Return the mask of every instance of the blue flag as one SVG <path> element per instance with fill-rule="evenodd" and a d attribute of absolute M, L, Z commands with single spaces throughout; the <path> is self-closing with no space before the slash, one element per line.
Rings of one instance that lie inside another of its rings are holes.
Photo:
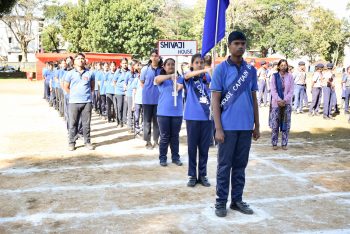
<path fill-rule="evenodd" d="M 217 28 L 217 39 L 216 44 L 225 36 L 226 18 L 226 10 L 229 4 L 229 0 L 207 0 L 203 34 L 202 45 L 202 57 L 212 49 L 215 45 L 215 38 L 216 26 Z M 217 18 L 217 12 L 219 13 Z M 219 10 L 218 8 L 219 5 Z"/>

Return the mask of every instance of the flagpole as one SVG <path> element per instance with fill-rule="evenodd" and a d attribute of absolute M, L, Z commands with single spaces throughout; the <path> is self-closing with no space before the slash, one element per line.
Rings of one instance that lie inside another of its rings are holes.
<path fill-rule="evenodd" d="M 216 48 L 217 41 L 218 27 L 219 12 L 220 6 L 220 0 L 217 0 L 217 10 L 216 19 L 215 38 L 215 42 L 214 46 L 213 59 L 214 64 L 212 65 L 214 65 L 213 68 L 215 68 L 216 52 L 215 48 Z"/>
<path fill-rule="evenodd" d="M 215 38 L 213 54 L 213 65 L 212 67 L 214 71 L 215 68 L 216 54 L 216 52 L 215 50 L 217 42 L 218 26 L 219 13 L 220 5 L 220 0 L 217 0 L 217 10 L 215 28 Z M 209 120 L 212 120 L 212 106 L 210 101 L 209 111 L 210 109 Z M 212 70 L 212 75 L 213 73 L 213 72 Z M 212 97 L 211 98 L 212 100 Z"/>
<path fill-rule="evenodd" d="M 178 56 L 176 56 L 175 59 L 175 71 L 174 75 L 175 77 L 173 85 L 173 89 L 174 103 L 175 108 L 177 105 L 177 98 L 178 94 L 177 89 L 177 72 L 178 60 Z"/>

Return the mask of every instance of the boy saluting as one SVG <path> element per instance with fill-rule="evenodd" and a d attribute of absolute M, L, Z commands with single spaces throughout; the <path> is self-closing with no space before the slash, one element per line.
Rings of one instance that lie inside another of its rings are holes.
<path fill-rule="evenodd" d="M 218 155 L 217 178 L 216 197 L 215 212 L 218 217 L 225 217 L 227 214 L 226 205 L 228 197 L 230 179 L 231 177 L 231 201 L 230 208 L 241 212 L 245 214 L 253 214 L 253 210 L 242 199 L 243 191 L 245 183 L 245 171 L 248 161 L 252 137 L 256 140 L 260 137 L 258 105 L 256 95 L 258 89 L 257 82 L 257 72 L 255 68 L 244 61 L 242 57 L 246 48 L 246 37 L 242 32 L 234 31 L 228 36 L 228 46 L 231 56 L 225 61 L 218 65 L 214 71 L 211 84 L 212 96 L 212 102 L 216 133 L 215 137 L 219 144 Z"/>

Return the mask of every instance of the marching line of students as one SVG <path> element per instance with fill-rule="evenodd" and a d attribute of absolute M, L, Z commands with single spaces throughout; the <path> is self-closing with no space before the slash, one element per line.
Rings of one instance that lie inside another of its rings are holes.
<path fill-rule="evenodd" d="M 183 166 L 179 153 L 179 135 L 183 119 L 186 121 L 188 161 L 188 187 L 194 187 L 198 183 L 206 187 L 210 186 L 207 174 L 207 165 L 209 148 L 213 141 L 213 134 L 218 145 L 218 157 L 215 214 L 221 218 L 227 215 L 226 207 L 231 183 L 231 201 L 230 208 L 246 214 L 254 213 L 247 203 L 243 201 L 243 192 L 245 184 L 245 172 L 248 162 L 252 139 L 256 140 L 260 139 L 259 106 L 263 100 L 264 105 L 270 104 L 269 124 L 271 128 L 271 143 L 274 150 L 278 149 L 278 133 L 282 132 L 282 149 L 287 150 L 293 104 L 292 99 L 294 94 L 294 110 L 300 113 L 302 109 L 303 95 L 306 91 L 305 63 L 300 62 L 298 72 L 294 75 L 290 72 L 287 60 L 281 60 L 268 70 L 266 63 L 262 62 L 262 68 L 257 71 L 254 66 L 244 61 L 243 57 L 246 47 L 246 36 L 237 30 L 228 36 L 228 47 L 231 55 L 213 70 L 204 62 L 210 60 L 202 58 L 200 54 L 193 55 L 190 64 L 182 64 L 182 75 L 176 71 L 174 59 L 168 58 L 163 62 L 156 49 L 151 50 L 149 63 L 141 69 L 141 63 L 133 59 L 129 70 L 127 58 L 121 59 L 121 67 L 117 70 L 115 62 L 94 64 L 91 70 L 86 68 L 85 54 L 79 53 L 75 56 L 73 68 L 72 59 L 62 60 L 58 71 L 54 72 L 52 65 L 48 64 L 48 69 L 44 71 L 44 96 L 65 118 L 67 122 L 69 150 L 75 150 L 76 140 L 83 135 L 86 148 L 94 150 L 90 135 L 91 127 L 91 118 L 93 109 L 109 122 L 115 122 L 121 127 L 127 125 L 130 134 L 133 130 L 137 133 L 142 131 L 147 149 L 159 148 L 159 165 L 166 168 L 169 146 L 171 154 L 171 162 L 178 166 Z M 318 65 L 313 78 L 313 101 L 310 109 L 310 113 L 318 113 L 322 86 L 324 90 L 324 118 L 330 118 L 331 108 L 336 106 L 332 97 L 335 86 L 328 84 L 335 79 L 330 64 L 328 73 L 322 74 L 322 66 Z M 350 66 L 342 80 L 345 92 L 345 112 L 350 98 Z M 262 90 L 258 84 L 264 85 Z M 173 105 L 175 98 L 177 105 Z M 153 144 L 151 140 L 153 130 Z"/>

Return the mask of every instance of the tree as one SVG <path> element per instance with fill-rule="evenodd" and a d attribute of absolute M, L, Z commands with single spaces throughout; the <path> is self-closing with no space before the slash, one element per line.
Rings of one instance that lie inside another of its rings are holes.
<path fill-rule="evenodd" d="M 337 63 L 344 55 L 344 48 L 349 42 L 350 35 L 349 34 L 349 26 L 347 21 L 338 19 L 332 11 L 328 10 L 319 7 L 312 10 L 309 15 L 309 24 L 304 26 L 305 41 L 302 48 L 303 48 L 302 53 L 308 55 L 312 63 L 317 56 L 322 56 L 326 61 Z"/>
<path fill-rule="evenodd" d="M 58 26 L 54 25 L 50 25 L 46 27 L 45 27 L 42 34 L 42 45 L 45 51 L 51 52 L 55 52 L 59 53 L 60 43 L 60 29 Z"/>
<path fill-rule="evenodd" d="M 62 28 L 62 34 L 64 38 L 70 45 L 69 50 L 74 52 L 81 51 L 108 52 L 116 52 L 137 54 L 143 56 L 148 54 L 149 50 L 155 46 L 156 42 L 159 37 L 160 31 L 155 25 L 155 18 L 149 10 L 150 6 L 147 5 L 148 1 L 134 0 L 121 0 L 117 1 L 99 0 L 91 0 L 87 3 L 80 1 L 78 6 L 73 6 L 65 8 L 65 12 L 62 16 L 61 22 Z"/>
<path fill-rule="evenodd" d="M 18 0 L 6 0 L 4 1 L 0 0 L 0 18 L 1 18 L 5 15 L 10 13 L 17 1 Z"/>
<path fill-rule="evenodd" d="M 3 16 L 1 20 L 6 24 L 13 34 L 16 40 L 19 44 L 21 49 L 22 55 L 22 62 L 27 62 L 28 45 L 31 41 L 35 39 L 35 36 L 33 30 L 33 21 L 38 19 L 34 14 L 36 10 L 40 9 L 41 1 L 35 0 L 18 0 L 17 5 L 13 9 L 12 14 Z"/>

